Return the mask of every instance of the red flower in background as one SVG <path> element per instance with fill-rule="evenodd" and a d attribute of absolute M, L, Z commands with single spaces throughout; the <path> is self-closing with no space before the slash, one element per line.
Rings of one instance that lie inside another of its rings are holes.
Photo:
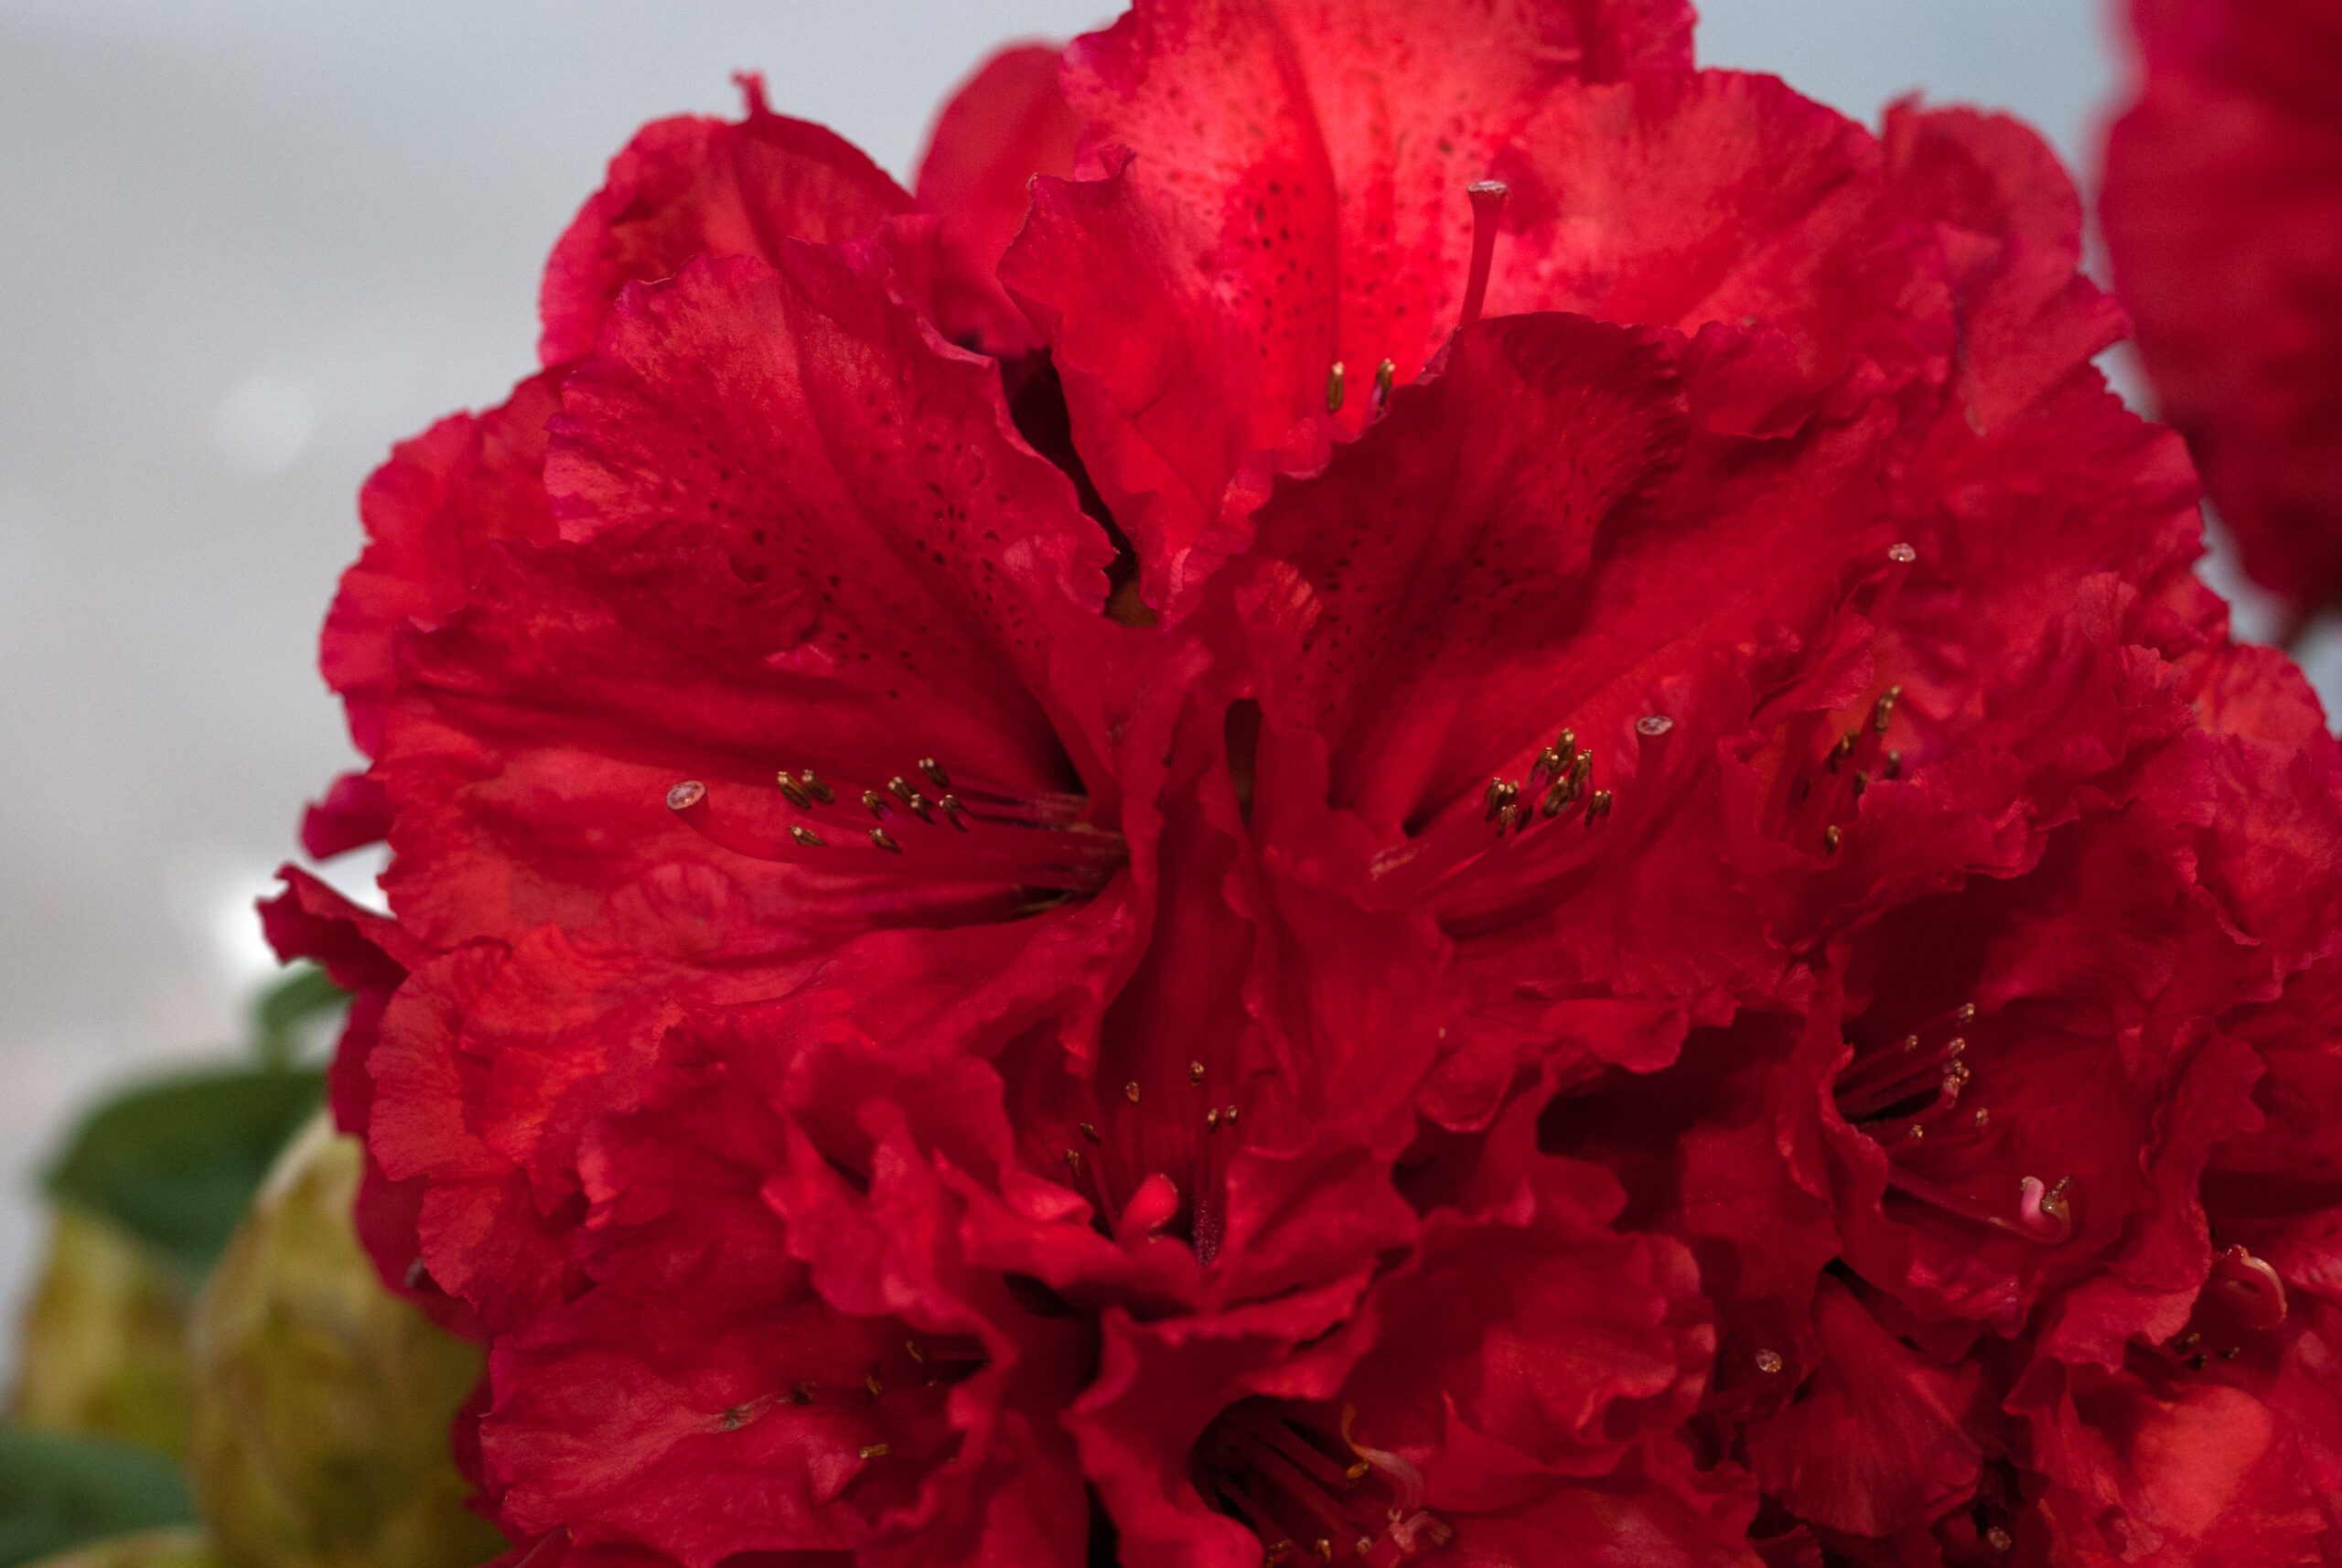
<path fill-rule="evenodd" d="M 832 135 L 768 112 L 647 129 L 557 247 L 544 289 L 545 367 L 498 411 L 435 426 L 377 474 L 324 654 L 370 763 L 310 819 L 318 853 L 388 832 L 387 919 L 295 875 L 271 930 L 359 990 L 335 1101 L 371 1151 L 361 1226 L 386 1274 L 491 1345 L 489 1380 L 459 1440 L 492 1515 L 532 1562 L 1219 1565 L 2112 1562 L 2194 1545 L 2322 1561 L 2337 1438 L 2318 1378 L 2334 1283 L 2327 1053 L 2337 758 L 2291 667 L 2234 648 L 2195 578 L 2194 481 L 2175 441 L 2126 413 L 2090 364 L 2119 321 L 2078 270 L 2080 209 L 2038 139 L 2003 119 L 1899 106 L 1876 137 L 1768 80 L 1692 69 L 1688 9 L 1662 4 L 1157 0 L 1064 52 L 1004 55 L 945 110 L 913 199 Z M 2251 1426 L 2271 1434 L 2217 1499 L 2170 1498 L 2174 1447 Z"/>
<path fill-rule="evenodd" d="M 2144 68 L 2138 101 L 2114 126 L 2107 147 L 2102 214 L 2118 293 L 2135 321 L 2140 349 L 2165 416 L 2187 437 L 2221 518 L 2234 532 L 2244 570 L 2305 617 L 2342 592 L 2342 6 L 2330 0 L 2133 0 L 2129 12 Z"/>

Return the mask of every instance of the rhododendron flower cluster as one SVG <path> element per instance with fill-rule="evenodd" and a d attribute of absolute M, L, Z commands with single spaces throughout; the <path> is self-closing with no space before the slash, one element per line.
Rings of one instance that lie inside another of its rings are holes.
<path fill-rule="evenodd" d="M 1695 69 L 1681 0 L 1146 0 L 1105 32 L 995 59 L 945 109 L 912 192 L 748 86 L 744 117 L 649 126 L 553 252 L 540 371 L 489 413 L 450 418 L 399 449 L 362 498 L 369 541 L 328 622 L 324 663 L 370 762 L 312 813 L 316 854 L 388 836 L 387 917 L 292 872 L 271 929 L 358 992 L 334 1098 L 370 1151 L 360 1225 L 385 1276 L 490 1350 L 455 1445 L 521 1563 L 1197 1568 L 1284 1564 L 2312 1563 L 2342 1561 L 2342 961 L 2337 747 L 2286 660 L 2235 643 L 2197 578 L 2197 490 L 2179 441 L 2129 413 L 2091 367 L 2121 317 L 2080 274 L 2074 190 L 2034 134 L 1991 114 L 1898 104 L 1875 135 L 1767 78 Z"/>

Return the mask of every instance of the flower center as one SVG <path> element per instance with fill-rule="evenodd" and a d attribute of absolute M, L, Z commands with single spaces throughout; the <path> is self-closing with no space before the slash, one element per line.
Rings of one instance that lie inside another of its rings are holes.
<path fill-rule="evenodd" d="M 718 812 L 708 783 L 694 779 L 669 789 L 665 803 L 688 827 L 727 851 L 760 861 L 887 874 L 941 883 L 1003 885 L 1062 896 L 1092 894 L 1104 886 L 1128 859 L 1123 839 L 1086 821 L 1087 798 L 1078 794 L 1012 789 L 977 780 L 957 780 L 932 757 L 920 758 L 912 771 L 885 778 L 826 777 L 811 768 L 777 770 L 774 793 L 742 791 Z"/>
<path fill-rule="evenodd" d="M 1242 1106 L 1223 1082 L 1216 1083 L 1201 1059 L 1187 1064 L 1181 1082 L 1149 1085 L 1133 1079 L 1116 1085 L 1085 1087 L 1080 1103 L 1030 1112 L 1021 1119 L 1030 1165 L 1069 1188 L 1090 1205 L 1093 1229 L 1126 1246 L 1158 1238 L 1187 1241 L 1203 1264 L 1214 1262 L 1226 1234 L 1224 1191 L 1230 1161 L 1241 1146 Z"/>
<path fill-rule="evenodd" d="M 1850 1125 L 1873 1139 L 1888 1157 L 1888 1188 L 1943 1212 L 2047 1245 L 2062 1244 L 2073 1229 L 2072 1201 L 2079 1196 L 2070 1176 L 2047 1182 L 2029 1174 L 2018 1177 L 2013 1202 L 1969 1196 L 1958 1184 L 1980 1165 L 2003 1164 L 2009 1124 L 1967 1093 L 1976 1079 L 1966 1031 L 1978 1016 L 1973 1003 L 1962 1004 L 1900 1040 L 1859 1052 L 1841 1075 L 1832 1091 L 1839 1112 Z"/>
<path fill-rule="evenodd" d="M 1401 1455 L 1360 1443 L 1354 1434 L 1356 1407 L 1344 1407 L 1337 1433 L 1329 1435 L 1308 1412 L 1252 1399 L 1229 1408 L 1208 1427 L 1191 1454 L 1191 1478 L 1207 1503 L 1252 1530 L 1262 1543 L 1265 1565 L 1352 1561 L 1386 1568 L 1452 1542 L 1455 1531 L 1423 1508 L 1424 1482 L 1417 1467 Z"/>

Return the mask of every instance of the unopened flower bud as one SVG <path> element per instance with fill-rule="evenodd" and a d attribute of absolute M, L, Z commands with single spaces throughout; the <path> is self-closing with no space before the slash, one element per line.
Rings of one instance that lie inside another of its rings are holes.
<path fill-rule="evenodd" d="M 444 1333 L 381 1284 L 353 1233 L 352 1210 L 361 1168 L 360 1148 L 319 1119 L 285 1153 L 197 1305 L 189 1341 L 195 1384 L 188 1471 L 199 1508 L 223 1558 L 242 1568 L 471 1568 L 500 1549 L 496 1532 L 465 1506 L 469 1488 L 449 1457 L 450 1422 L 481 1374 L 480 1351 Z"/>

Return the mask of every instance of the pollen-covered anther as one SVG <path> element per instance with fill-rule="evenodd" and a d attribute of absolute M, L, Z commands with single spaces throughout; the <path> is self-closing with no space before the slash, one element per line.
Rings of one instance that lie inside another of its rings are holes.
<path fill-rule="evenodd" d="M 937 789 L 948 791 L 951 788 L 950 776 L 938 759 L 932 757 L 924 757 L 918 760 L 917 768 Z"/>
<path fill-rule="evenodd" d="M 834 810 L 840 794 L 811 768 L 776 771 L 773 782 L 789 807 L 806 820 L 792 823 L 777 822 L 774 811 L 743 796 L 740 809 L 718 813 L 704 780 L 686 780 L 668 790 L 668 807 L 704 839 L 747 858 L 786 864 L 842 840 L 849 854 L 866 846 L 903 866 L 891 875 L 1015 889 L 1018 914 L 1041 913 L 1069 897 L 1102 888 L 1128 860 L 1122 835 L 1086 822 L 1089 801 L 1080 795 L 969 786 L 970 794 L 930 795 L 899 774 L 875 787 L 847 787 L 861 811 Z M 922 779 L 950 776 L 929 757 L 918 768 Z"/>
<path fill-rule="evenodd" d="M 1781 1372 L 1785 1364 L 1784 1359 L 1778 1352 L 1769 1348 L 1762 1348 L 1756 1352 L 1753 1360 L 1758 1371 L 1767 1376 L 1775 1376 Z"/>

